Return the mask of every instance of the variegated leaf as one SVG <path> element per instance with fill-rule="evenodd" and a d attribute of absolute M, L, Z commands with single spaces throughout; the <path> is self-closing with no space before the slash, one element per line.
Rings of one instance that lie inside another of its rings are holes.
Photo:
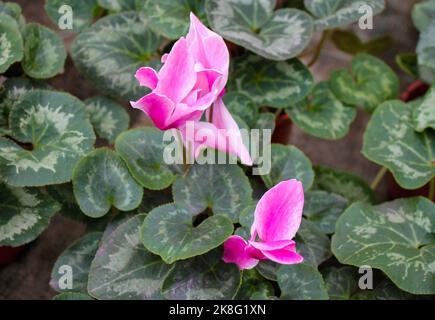
<path fill-rule="evenodd" d="M 23 33 L 24 45 L 24 57 L 21 64 L 26 74 L 32 78 L 43 79 L 50 78 L 58 74 L 63 72 L 66 58 L 66 54 L 63 42 L 59 36 L 55 32 L 48 28 L 39 24 L 34 23 L 30 23 L 25 26 Z"/>
<path fill-rule="evenodd" d="M 8 2 L 0 1 L 0 13 L 3 13 L 10 16 L 15 19 L 18 24 L 20 31 L 22 30 L 26 23 L 24 16 L 22 14 L 22 10 L 20 5 L 16 3 L 12 2 Z"/>
<path fill-rule="evenodd" d="M 423 100 L 413 111 L 413 116 L 415 129 L 419 132 L 421 132 L 429 128 L 435 129 L 435 83 L 425 96 Z"/>
<path fill-rule="evenodd" d="M 82 104 L 78 99 L 66 93 L 43 90 L 33 90 L 23 95 L 19 103 L 16 103 L 9 117 L 10 122 L 11 134 L 15 140 L 25 144 L 31 144 L 31 148 L 27 145 L 22 146 L 11 140 L 3 138 L 0 139 L 0 174 L 7 183 L 16 186 L 40 186 L 68 182 L 71 178 L 73 168 L 79 159 L 91 149 L 95 141 L 95 136 Z"/>
<path fill-rule="evenodd" d="M 253 54 L 235 60 L 234 71 L 230 78 L 232 82 L 229 84 L 232 90 L 241 92 L 247 94 L 258 106 L 266 106 L 280 108 L 284 108 L 306 97 L 312 88 L 313 84 L 313 78 L 310 72 L 305 65 L 296 59 L 278 62 L 267 60 Z"/>
<path fill-rule="evenodd" d="M 222 250 L 216 249 L 204 255 L 194 258 L 178 262 L 165 280 L 162 289 L 164 297 L 171 300 L 220 300 L 222 299 L 229 300 L 234 298 L 240 286 L 241 280 L 241 273 L 234 264 L 227 264 L 222 261 Z"/>
<path fill-rule="evenodd" d="M 144 248 L 140 239 L 141 235 L 140 229 L 145 215 L 137 215 L 122 224 L 106 238 L 103 241 L 99 248 L 90 268 L 88 290 L 89 294 L 98 299 L 137 300 L 147 300 L 162 299 L 161 288 L 164 279 L 173 266 L 167 265 L 157 256 L 152 254 Z"/>
<path fill-rule="evenodd" d="M 94 96 L 96 97 L 89 98 L 84 101 L 85 107 L 88 114 L 98 136 L 105 139 L 110 143 L 114 142 L 116 137 L 122 132 L 128 129 L 129 123 L 129 115 L 122 106 L 111 100 L 102 96 Z"/>
<path fill-rule="evenodd" d="M 9 186 L 0 182 L 0 246 L 19 246 L 30 242 L 37 238 L 48 226 L 53 215 L 60 209 L 60 205 L 50 197 L 44 194 L 36 188 L 25 188 Z"/>
<path fill-rule="evenodd" d="M 172 186 L 174 201 L 176 204 L 187 209 L 192 216 L 199 214 L 207 209 L 211 209 L 214 215 L 224 215 L 228 217 L 233 221 L 237 221 L 239 213 L 251 202 L 252 190 L 249 181 L 242 169 L 236 165 L 222 165 L 218 164 L 210 165 L 204 165 L 194 164 L 186 175 L 178 177 Z"/>
<path fill-rule="evenodd" d="M 427 0 L 419 3 L 417 3 L 413 6 L 412 13 L 412 19 L 417 29 L 421 32 L 423 32 L 435 18 L 435 1 L 433 0 Z"/>
<path fill-rule="evenodd" d="M 341 263 L 359 266 L 366 265 L 380 269 L 400 288 L 414 294 L 435 294 L 435 283 L 434 279 L 435 269 L 435 206 L 430 200 L 420 197 L 397 200 L 373 206 L 359 202 L 352 205 L 344 212 L 337 222 L 336 232 L 332 239 L 332 249 L 336 257 Z"/>
<path fill-rule="evenodd" d="M 337 140 L 342 138 L 347 135 L 351 124 L 356 116 L 356 110 L 353 108 L 342 103 L 330 90 L 328 82 L 322 82 L 317 84 L 311 93 L 311 97 L 293 105 L 285 110 L 294 123 L 304 131 L 316 137 L 331 140 Z"/>
<path fill-rule="evenodd" d="M 383 102 L 387 100 L 396 98 L 399 92 L 399 81 L 397 76 L 392 69 L 381 60 L 373 56 L 366 54 L 357 54 L 352 61 L 352 69 L 351 73 L 345 70 L 338 70 L 333 72 L 329 83 L 332 91 L 338 99 L 347 104 L 362 107 L 371 112 Z"/>
<path fill-rule="evenodd" d="M 238 300 L 264 300 L 269 298 L 275 296 L 275 290 L 272 283 L 266 279 L 265 279 L 254 269 L 250 270 L 244 270 L 242 276 L 242 283 L 235 299 Z"/>
<path fill-rule="evenodd" d="M 313 28 L 313 23 L 312 19 L 306 12 L 295 9 L 282 9 L 274 11 L 276 4 L 276 0 L 247 0 L 243 1 L 235 0 L 207 0 L 205 6 L 209 22 L 214 30 L 225 38 L 248 49 L 263 57 L 273 60 L 286 60 L 295 57 L 305 49 L 311 39 Z"/>
<path fill-rule="evenodd" d="M 238 92 L 229 92 L 222 98 L 227 108 L 233 116 L 239 116 L 250 128 L 254 128 L 255 125 L 259 117 L 259 108 L 249 96 L 245 94 Z"/>
<path fill-rule="evenodd" d="M 435 33 L 435 20 L 432 20 L 430 24 L 426 28 L 420 35 L 420 36 L 416 50 L 418 58 L 419 74 L 421 79 L 428 83 L 431 83 L 435 81 L 435 37 L 433 36 Z"/>
<path fill-rule="evenodd" d="M 144 94 L 146 90 L 138 84 L 134 76 L 136 71 L 140 67 L 148 65 L 157 68 L 161 60 L 155 55 L 163 40 L 149 29 L 147 21 L 136 12 L 126 12 L 103 18 L 89 28 L 80 33 L 74 41 L 71 54 L 76 66 L 82 74 L 88 78 L 99 88 L 111 96 L 120 97 L 126 100 L 135 100 Z"/>
<path fill-rule="evenodd" d="M 59 292 L 66 292 L 70 291 L 74 292 L 87 293 L 88 278 L 90 266 L 93 259 L 99 246 L 99 243 L 103 232 L 93 232 L 87 234 L 68 247 L 57 259 L 52 270 L 51 275 L 50 286 L 55 290 Z M 61 267 L 66 266 L 71 268 L 73 278 L 72 279 L 72 288 L 64 289 L 61 286 L 62 278 L 65 274 Z"/>
<path fill-rule="evenodd" d="M 309 0 L 305 0 L 304 3 L 306 8 L 316 17 L 315 23 L 315 29 L 320 30 L 331 29 L 347 25 L 358 21 L 366 15 L 369 14 L 373 15 L 382 12 L 385 7 L 385 0 Z"/>
<path fill-rule="evenodd" d="M 10 16 L 5 13 L 0 12 L 0 73 L 4 73 L 13 63 L 20 61 L 23 57 L 23 41 L 19 29 L 17 22 Z"/>
<path fill-rule="evenodd" d="M 381 105 L 373 115 L 367 127 L 364 137 L 364 142 L 362 151 L 363 155 L 370 160 L 388 168 L 393 174 L 397 182 L 403 187 L 409 189 L 416 189 L 424 185 L 432 179 L 435 175 L 435 132 L 430 130 L 420 133 L 414 131 L 412 112 L 412 106 L 399 101 L 388 101 Z"/>
<path fill-rule="evenodd" d="M 93 298 L 87 294 L 86 293 L 72 292 L 63 292 L 65 293 L 61 293 L 53 297 L 53 300 L 75 300 L 73 301 L 80 300 L 93 300 Z"/>
<path fill-rule="evenodd" d="M 98 2 L 99 6 L 110 11 L 116 12 L 127 11 L 133 11 L 137 9 L 137 3 L 139 3 L 144 0 L 98 0 Z"/>
<path fill-rule="evenodd" d="M 207 218 L 195 227 L 193 223 L 196 215 L 187 209 L 174 204 L 167 204 L 156 208 L 149 213 L 146 217 L 141 231 L 144 245 L 151 252 L 160 255 L 165 262 L 170 264 L 176 261 L 185 259 L 206 253 L 222 244 L 233 232 L 233 225 L 230 219 L 223 215 L 214 215 Z"/>
<path fill-rule="evenodd" d="M 79 161 L 74 170 L 72 179 L 75 197 L 82 211 L 87 215 L 94 218 L 98 218 L 104 216 L 110 209 L 112 205 L 122 211 L 127 211 L 135 209 L 140 205 L 143 194 L 143 188 L 131 177 L 125 164 L 119 156 L 114 152 L 106 148 L 101 148 L 91 152 Z"/>
<path fill-rule="evenodd" d="M 321 271 L 324 277 L 326 288 L 328 295 L 331 300 L 351 300 L 353 295 L 359 292 L 358 279 L 361 276 L 358 272 L 359 269 L 347 266 L 344 266 L 340 268 L 330 267 Z"/>

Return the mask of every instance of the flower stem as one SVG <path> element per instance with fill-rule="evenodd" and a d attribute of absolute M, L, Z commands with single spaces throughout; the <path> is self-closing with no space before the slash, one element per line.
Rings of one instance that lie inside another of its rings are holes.
<path fill-rule="evenodd" d="M 326 42 L 332 34 L 333 32 L 333 30 L 328 30 L 323 32 L 320 41 L 315 49 L 313 58 L 311 60 L 308 64 L 308 67 L 310 67 L 314 65 L 317 61 L 319 58 L 323 48 Z"/>
<path fill-rule="evenodd" d="M 435 177 L 431 179 L 429 187 L 429 192 L 428 196 L 429 200 L 434 201 L 435 199 Z"/>
<path fill-rule="evenodd" d="M 384 177 L 388 170 L 386 167 L 381 167 L 381 168 L 378 172 L 375 178 L 371 184 L 371 188 L 374 192 L 375 191 Z"/>

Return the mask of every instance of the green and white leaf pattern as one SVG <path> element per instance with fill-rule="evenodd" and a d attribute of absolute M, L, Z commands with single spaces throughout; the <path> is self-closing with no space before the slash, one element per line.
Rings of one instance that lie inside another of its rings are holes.
<path fill-rule="evenodd" d="M 37 238 L 48 226 L 53 215 L 60 209 L 60 205 L 50 197 L 44 194 L 36 188 L 30 188 L 12 187 L 0 182 L 0 246 L 19 246 L 30 242 Z"/>
<path fill-rule="evenodd" d="M 352 299 L 352 296 L 359 291 L 358 282 L 359 275 L 357 269 L 349 266 L 345 266 L 340 268 L 330 267 L 322 271 L 324 277 L 325 283 L 329 298 L 332 300 L 348 300 Z"/>
<path fill-rule="evenodd" d="M 394 200 L 377 206 L 372 206 L 362 203 L 356 203 L 349 207 L 338 220 L 335 234 L 332 239 L 332 249 L 338 260 L 342 263 L 358 266 L 366 265 L 380 269 L 400 288 L 414 294 L 435 294 L 434 274 L 435 270 L 435 206 L 430 200 L 421 197 Z"/>
<path fill-rule="evenodd" d="M 128 129 L 129 125 L 129 115 L 122 106 L 112 100 L 109 99 L 102 96 L 94 96 L 96 97 L 89 98 L 84 101 L 85 107 L 88 114 L 98 136 L 105 139 L 110 143 L 114 142 L 116 137 L 122 132 Z"/>
<path fill-rule="evenodd" d="M 412 18 L 413 22 L 417 29 L 421 32 L 423 32 L 434 19 L 435 17 L 435 1 L 433 0 L 427 0 L 419 3 L 417 3 L 413 6 L 412 13 Z"/>
<path fill-rule="evenodd" d="M 142 1 L 140 0 L 98 0 L 98 2 L 99 6 L 110 11 L 116 12 L 125 11 L 135 10 L 137 7 L 137 2 Z"/>
<path fill-rule="evenodd" d="M 276 0 L 249 0 L 245 1 L 231 0 L 207 0 L 205 6 L 209 22 L 214 30 L 225 38 L 248 49 L 263 57 L 273 60 L 286 60 L 295 57 L 305 49 L 311 39 L 313 28 L 313 23 L 312 19 L 306 12 L 295 9 L 281 9 L 274 12 Z"/>
<path fill-rule="evenodd" d="M 238 92 L 229 92 L 222 98 L 227 108 L 231 115 L 240 117 L 250 128 L 254 128 L 254 127 L 258 120 L 259 116 L 259 108 L 255 103 L 248 95 Z"/>
<path fill-rule="evenodd" d="M 356 110 L 346 105 L 336 98 L 329 88 L 328 82 L 321 82 L 315 86 L 311 94 L 311 98 L 307 98 L 300 102 L 286 109 L 286 112 L 295 124 L 307 133 L 320 138 L 331 140 L 337 140 L 342 138 L 347 135 L 350 126 L 356 116 Z"/>
<path fill-rule="evenodd" d="M 306 97 L 312 88 L 313 84 L 313 78 L 306 66 L 297 59 L 278 62 L 267 60 L 252 54 L 240 58 L 235 61 L 233 71 L 230 77 L 230 86 L 233 91 L 238 91 L 247 95 L 258 105 L 279 108 L 284 108 Z"/>
<path fill-rule="evenodd" d="M 143 188 L 131 177 L 125 164 L 119 156 L 114 152 L 106 148 L 102 148 L 91 152 L 80 160 L 74 170 L 72 181 L 76 199 L 82 211 L 87 215 L 94 218 L 98 218 L 104 216 L 110 209 L 112 205 L 122 211 L 127 211 L 135 209 L 140 205 L 143 194 Z"/>
<path fill-rule="evenodd" d="M 178 260 L 186 259 L 206 253 L 222 244 L 233 232 L 233 225 L 230 219 L 223 215 L 214 215 L 201 222 L 198 226 L 194 227 L 193 222 L 195 215 L 187 209 L 173 204 L 167 204 L 156 208 L 149 213 L 145 219 L 141 232 L 144 245 L 150 251 L 161 256 L 166 263 L 170 264 Z"/>
<path fill-rule="evenodd" d="M 190 169 L 186 176 L 179 176 L 172 186 L 174 202 L 182 207 L 187 209 L 192 216 L 199 214 L 208 208 L 212 210 L 214 215 L 224 215 L 230 218 L 234 222 L 236 222 L 240 213 L 252 200 L 252 189 L 246 176 L 242 169 L 236 165 L 223 165 L 219 164 L 209 165 L 204 165 L 194 164 Z"/>
<path fill-rule="evenodd" d="M 423 100 L 413 111 L 413 116 L 415 129 L 419 132 L 421 132 L 429 128 L 435 129 L 435 83 L 431 88 L 426 94 Z"/>
<path fill-rule="evenodd" d="M 227 264 L 222 261 L 222 250 L 216 249 L 204 255 L 176 263 L 173 269 L 165 280 L 163 286 L 162 291 L 165 298 L 172 300 L 220 300 L 222 299 L 229 300 L 234 298 L 240 286 L 241 280 L 241 273 L 234 264 Z"/>
<path fill-rule="evenodd" d="M 95 136 L 82 104 L 78 99 L 68 94 L 44 90 L 33 90 L 23 95 L 20 102 L 16 104 L 10 114 L 9 121 L 12 138 L 23 143 L 32 143 L 32 148 L 30 151 L 9 139 L 0 138 L 0 174 L 7 184 L 18 186 L 40 186 L 68 182 L 71 178 L 73 168 L 79 159 L 91 149 L 95 141 Z"/>
<path fill-rule="evenodd" d="M 435 176 L 435 132 L 430 130 L 420 133 L 414 131 L 412 112 L 412 106 L 399 101 L 388 101 L 381 105 L 373 115 L 368 125 L 364 135 L 364 142 L 362 151 L 363 155 L 370 160 L 388 168 L 393 174 L 400 186 L 407 189 L 416 189 L 426 184 L 431 178 Z"/>
<path fill-rule="evenodd" d="M 53 297 L 53 300 L 74 300 L 72 301 L 81 300 L 94 300 L 92 297 L 85 293 L 73 292 L 63 292 L 65 293 L 61 293 Z"/>
<path fill-rule="evenodd" d="M 339 70 L 335 71 L 331 74 L 330 87 L 335 96 L 345 103 L 351 105 L 364 107 L 367 111 L 372 112 L 378 105 L 387 100 L 396 98 L 399 92 L 399 81 L 397 76 L 392 69 L 381 60 L 373 56 L 363 53 L 355 56 L 352 62 L 352 73 L 345 70 Z"/>
<path fill-rule="evenodd" d="M 275 290 L 272 283 L 261 276 L 254 268 L 250 270 L 244 270 L 242 276 L 242 283 L 240 288 L 235 299 L 238 300 L 260 300 L 267 299 L 275 295 Z M 258 299 L 261 297 L 263 299 Z"/>
<path fill-rule="evenodd" d="M 431 83 L 435 81 L 435 39 L 433 36 L 435 32 L 435 22 L 433 19 L 425 30 L 421 33 L 416 50 L 418 58 L 419 74 L 421 79 L 428 83 Z"/>
<path fill-rule="evenodd" d="M 13 63 L 20 61 L 23 57 L 23 41 L 19 29 L 17 22 L 10 16 L 4 13 L 0 12 L 0 73 L 4 73 Z"/>
<path fill-rule="evenodd" d="M 50 284 L 53 289 L 59 292 L 66 292 L 70 291 L 74 292 L 87 293 L 88 277 L 90 267 L 93 259 L 99 246 L 99 243 L 103 232 L 93 232 L 87 234 L 75 242 L 64 251 L 57 259 L 52 270 Z M 71 289 L 61 289 L 59 285 L 62 277 L 64 274 L 61 270 L 62 266 L 67 266 L 71 267 L 73 276 L 72 287 Z"/>
<path fill-rule="evenodd" d="M 137 215 L 121 225 L 106 238 L 102 242 L 92 263 L 89 275 L 89 279 L 88 290 L 89 294 L 98 299 L 111 300 L 111 299 L 124 300 L 147 300 L 162 299 L 161 288 L 164 279 L 173 266 L 166 265 L 159 257 L 148 252 L 143 246 L 140 237 L 140 229 L 145 215 Z"/>
<path fill-rule="evenodd" d="M 126 12 L 103 18 L 79 34 L 74 41 L 71 54 L 75 64 L 81 73 L 92 81 L 96 87 L 102 90 L 111 96 L 120 97 L 126 100 L 135 100 L 144 94 L 146 89 L 140 87 L 134 76 L 137 69 L 146 65 L 157 68 L 160 64 L 160 59 L 154 54 L 162 43 L 162 39 L 150 30 L 147 22 L 139 13 L 131 12 Z"/>
<path fill-rule="evenodd" d="M 32 78 L 43 79 L 50 78 L 58 74 L 63 72 L 66 58 L 66 54 L 63 42 L 55 32 L 44 26 L 34 23 L 30 23 L 25 26 L 23 33 L 24 47 L 24 57 L 21 64 L 26 74 Z"/>

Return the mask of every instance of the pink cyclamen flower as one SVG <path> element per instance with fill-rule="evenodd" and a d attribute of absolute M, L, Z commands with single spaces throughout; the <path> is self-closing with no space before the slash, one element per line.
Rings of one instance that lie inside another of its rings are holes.
<path fill-rule="evenodd" d="M 139 109 L 145 112 L 159 129 L 164 130 L 177 128 L 182 130 L 188 121 L 199 122 L 205 110 L 209 109 L 215 102 L 219 101 L 216 112 L 223 113 L 226 117 L 218 117 L 211 122 L 214 129 L 218 128 L 223 129 L 230 128 L 240 130 L 221 100 L 228 77 L 229 61 L 229 52 L 222 37 L 205 27 L 195 15 L 190 13 L 190 28 L 186 38 L 182 37 L 174 44 L 170 53 L 163 56 L 162 61 L 163 65 L 159 72 L 149 67 L 143 67 L 138 70 L 135 75 L 141 86 L 147 87 L 153 91 L 137 101 L 131 103 L 132 107 Z M 240 134 L 235 134 L 232 139 L 234 141 L 225 148 L 220 144 L 210 142 L 205 145 L 238 155 L 245 164 L 252 165 L 252 162 L 243 143 L 237 151 L 233 146 L 241 142 Z M 220 121 L 218 126 L 216 121 Z"/>
<path fill-rule="evenodd" d="M 268 259 L 281 264 L 295 264 L 303 262 L 303 257 L 296 252 L 296 243 L 292 240 L 300 226 L 304 202 L 304 193 L 302 184 L 298 181 L 293 179 L 281 182 L 265 193 L 256 206 L 254 221 L 251 227 L 251 239 L 247 241 L 241 237 L 236 235 L 230 236 L 224 244 L 224 253 L 223 260 L 227 263 L 236 263 L 240 269 L 250 269 L 256 266 L 259 261 Z"/>

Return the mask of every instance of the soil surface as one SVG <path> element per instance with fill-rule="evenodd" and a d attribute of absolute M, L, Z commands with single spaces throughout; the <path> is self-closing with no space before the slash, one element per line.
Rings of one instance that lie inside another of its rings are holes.
<path fill-rule="evenodd" d="M 0 299 L 51 299 L 55 293 L 48 284 L 52 267 L 56 259 L 65 248 L 85 232 L 85 227 L 79 223 L 59 215 L 52 220 L 50 227 L 36 241 L 29 245 L 16 262 L 4 267 L 0 267 Z M 374 178 L 379 167 L 366 160 L 360 153 L 362 146 L 362 136 L 369 118 L 369 114 L 359 111 L 357 119 L 353 124 L 347 137 L 339 141 L 326 141 L 309 136 L 293 126 L 290 142 L 299 148 L 311 159 L 314 164 L 321 164 L 356 173 L 369 182 Z M 394 62 L 395 54 L 402 52 L 414 52 L 418 36 L 410 19 L 410 12 L 413 4 L 417 0 L 387 0 L 387 11 L 374 18 L 374 29 L 370 31 L 355 29 L 364 40 L 379 35 L 391 35 L 395 42 L 394 48 L 382 56 L 400 75 L 402 90 L 412 82 L 411 78 L 400 72 Z M 57 89 L 67 91 L 82 99 L 97 94 L 91 83 L 80 76 L 73 66 L 73 62 L 68 58 L 65 67 L 65 72 L 49 81 Z M 340 67 L 348 67 L 351 57 L 336 50 L 332 44 L 328 43 L 316 65 L 312 68 L 312 72 L 317 80 L 327 79 L 330 71 Z M 54 30 L 58 30 L 56 25 L 51 23 L 43 8 L 44 0 L 18 0 L 13 2 L 19 3 L 28 22 L 37 22 L 48 26 Z M 139 126 L 149 122 L 141 113 L 136 113 L 130 109 L 133 126 Z M 59 30 L 68 50 L 74 36 Z"/>

